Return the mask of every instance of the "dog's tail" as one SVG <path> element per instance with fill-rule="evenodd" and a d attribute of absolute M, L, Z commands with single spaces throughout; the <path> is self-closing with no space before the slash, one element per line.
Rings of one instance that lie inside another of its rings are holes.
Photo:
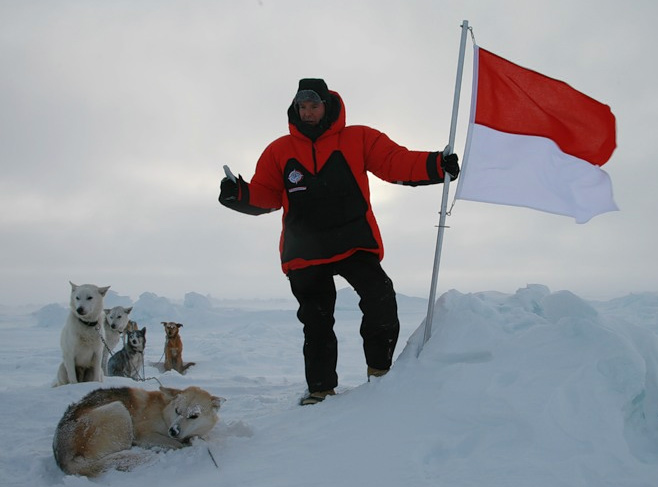
<path fill-rule="evenodd" d="M 184 364 L 182 368 L 181 373 L 185 372 L 187 369 L 191 367 L 196 365 L 196 363 L 194 362 L 189 362 L 185 364 Z"/>

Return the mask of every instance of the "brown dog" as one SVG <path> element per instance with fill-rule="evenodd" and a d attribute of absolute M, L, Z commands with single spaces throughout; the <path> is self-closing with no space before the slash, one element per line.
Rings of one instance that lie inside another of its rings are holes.
<path fill-rule="evenodd" d="M 155 453 L 131 447 L 177 449 L 189 445 L 191 438 L 206 436 L 218 422 L 218 411 L 223 400 L 197 387 L 192 386 L 182 390 L 161 387 L 159 391 L 149 391 L 142 389 L 126 387 L 94 390 L 78 402 L 69 406 L 58 424 L 53 441 L 53 451 L 57 465 L 67 474 L 95 476 L 109 469 L 129 470 L 152 459 Z"/>
<path fill-rule="evenodd" d="M 175 370 L 181 374 L 183 374 L 185 370 L 194 364 L 194 362 L 184 364 L 182 356 L 183 346 L 182 340 L 180 336 L 179 329 L 184 325 L 174 322 L 162 322 L 164 327 L 166 336 L 165 345 L 165 358 L 164 365 L 165 371 Z"/>

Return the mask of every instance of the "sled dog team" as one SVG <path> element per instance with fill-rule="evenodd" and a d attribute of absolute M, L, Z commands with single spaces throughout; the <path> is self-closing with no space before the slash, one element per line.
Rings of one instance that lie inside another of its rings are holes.
<path fill-rule="evenodd" d="M 170 448 L 180 448 L 189 444 L 192 438 L 206 436 L 218 421 L 218 411 L 223 399 L 194 386 L 181 390 L 161 387 L 158 392 L 129 387 L 96 389 L 77 402 L 70 405 L 57 425 L 53 442 L 53 452 L 57 465 L 67 474 L 95 476 L 109 469 L 127 470 L 149 461 L 154 453 L 143 450 L 131 450 L 132 446 Z M 104 310 L 103 301 L 109 288 L 90 284 L 78 285 L 71 282 L 70 308 L 61 336 L 62 362 L 59 367 L 54 386 L 84 382 L 102 382 L 104 376 L 123 376 L 138 380 L 143 379 L 146 328 L 139 329 L 136 323 L 128 318 L 133 307 L 116 307 Z M 179 332 L 182 323 L 162 322 L 165 329 L 165 370 L 175 370 L 182 374 L 194 363 L 184 364 L 182 358 L 182 342 Z M 119 352 L 112 352 L 123 336 L 123 347 Z"/>
<path fill-rule="evenodd" d="M 77 285 L 71 282 L 70 310 L 61 335 L 62 362 L 59 368 L 55 384 L 56 386 L 81 382 L 102 381 L 103 376 L 123 376 L 139 380 L 144 367 L 144 351 L 146 343 L 146 328 L 139 329 L 136 323 L 128 318 L 133 307 L 117 306 L 111 309 L 103 309 L 103 299 L 110 286 L 100 287 L 91 284 Z M 183 364 L 182 353 L 183 346 L 179 330 L 184 325 L 174 322 L 163 322 L 165 333 L 164 367 L 166 371 L 173 370 L 183 374 L 194 362 Z M 123 348 L 117 352 L 112 352 L 123 336 Z"/>

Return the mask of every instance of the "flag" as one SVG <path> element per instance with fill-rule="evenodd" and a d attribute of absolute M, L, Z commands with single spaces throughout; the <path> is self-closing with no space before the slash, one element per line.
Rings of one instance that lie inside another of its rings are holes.
<path fill-rule="evenodd" d="M 585 223 L 598 214 L 618 210 L 613 198 L 611 181 L 607 173 L 600 168 L 610 157 L 616 146 L 615 118 L 609 107 L 572 88 L 568 84 L 514 64 L 475 45 L 472 103 L 470 119 L 463 165 L 455 197 L 459 199 L 525 207 L 557 214 L 574 217 L 577 223 Z"/>

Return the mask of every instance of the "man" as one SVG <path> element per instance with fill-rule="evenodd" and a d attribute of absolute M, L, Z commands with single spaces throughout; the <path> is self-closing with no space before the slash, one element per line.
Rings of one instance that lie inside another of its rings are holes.
<path fill-rule="evenodd" d="M 302 405 L 317 403 L 334 394 L 337 383 L 337 341 L 333 330 L 336 293 L 333 275 L 344 276 L 360 297 L 359 305 L 363 315 L 360 331 L 363 341 L 368 377 L 384 375 L 390 369 L 399 331 L 396 299 L 393 284 L 380 265 L 384 251 L 381 237 L 370 203 L 367 171 L 386 181 L 414 186 L 444 182 L 444 170 L 454 178 L 459 175 L 458 156 L 436 152 L 411 151 L 391 141 L 385 134 L 367 126 L 346 126 L 344 104 L 338 93 L 329 90 L 323 79 L 302 79 L 288 112 L 290 134 L 277 139 L 268 146 L 259 159 L 251 182 L 228 177 L 222 180 L 219 201 L 224 206 L 248 214 L 257 215 L 283 208 L 280 250 L 283 272 L 288 276 L 292 291 L 299 304 L 297 315 L 304 327 L 303 349 L 308 393 L 301 401 Z"/>

